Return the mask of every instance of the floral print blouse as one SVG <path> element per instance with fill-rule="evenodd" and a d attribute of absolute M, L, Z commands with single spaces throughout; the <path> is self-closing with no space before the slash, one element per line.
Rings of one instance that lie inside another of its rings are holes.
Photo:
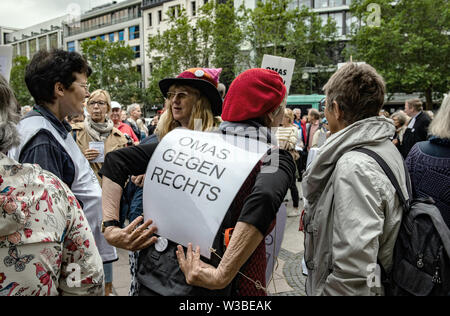
<path fill-rule="evenodd" d="M 104 287 L 103 265 L 87 220 L 76 198 L 67 186 L 51 173 L 42 169 L 38 165 L 20 164 L 0 152 L 0 296 L 14 296 L 23 295 L 32 296 L 55 295 L 103 295 Z"/>

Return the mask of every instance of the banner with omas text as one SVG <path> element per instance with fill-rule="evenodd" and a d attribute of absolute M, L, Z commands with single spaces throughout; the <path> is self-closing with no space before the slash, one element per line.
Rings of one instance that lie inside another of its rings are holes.
<path fill-rule="evenodd" d="M 269 149 L 268 145 L 249 138 L 225 136 L 219 133 L 210 133 L 194 131 L 183 129 L 176 129 L 166 135 L 156 149 L 148 165 L 145 179 L 143 201 L 145 219 L 152 219 L 158 228 L 158 235 L 185 246 L 191 241 L 193 247 L 200 246 L 201 255 L 210 259 L 210 248 L 226 213 L 234 198 L 251 171 L 257 163 Z"/>

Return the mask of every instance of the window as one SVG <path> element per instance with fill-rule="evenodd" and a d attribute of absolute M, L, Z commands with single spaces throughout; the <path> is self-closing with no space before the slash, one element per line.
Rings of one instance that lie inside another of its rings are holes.
<path fill-rule="evenodd" d="M 50 49 L 56 48 L 54 49 L 58 48 L 58 34 L 56 33 L 49 35 L 50 45 Z"/>
<path fill-rule="evenodd" d="M 162 10 L 158 10 L 158 23 L 159 25 L 162 21 Z"/>
<path fill-rule="evenodd" d="M 100 38 L 101 40 L 105 41 L 105 35 L 101 35 Z"/>
<path fill-rule="evenodd" d="M 192 16 L 196 16 L 196 2 L 194 1 L 191 2 Z"/>
<path fill-rule="evenodd" d="M 131 40 L 138 39 L 140 35 L 139 30 L 139 26 L 134 26 L 129 28 L 129 40 Z"/>
<path fill-rule="evenodd" d="M 122 30 L 123 31 L 119 31 L 119 41 L 124 41 L 124 31 Z"/>
<path fill-rule="evenodd" d="M 137 46 L 133 46 L 132 48 L 135 53 L 135 58 L 140 58 L 140 47 L 139 45 Z"/>
<path fill-rule="evenodd" d="M 39 50 L 42 49 L 46 49 L 47 47 L 47 40 L 46 36 L 41 36 L 43 37 L 39 37 L 38 42 L 39 46 Z"/>
<path fill-rule="evenodd" d="M 110 33 L 109 36 L 109 42 L 114 42 L 115 38 L 115 34 L 114 33 Z"/>
<path fill-rule="evenodd" d="M 149 13 L 148 16 L 148 20 L 150 28 L 152 25 L 152 13 Z"/>
<path fill-rule="evenodd" d="M 75 52 L 75 42 L 73 41 L 69 42 L 67 44 L 67 51 L 70 52 Z"/>
<path fill-rule="evenodd" d="M 330 17 L 332 17 L 336 23 L 337 32 L 338 36 L 339 36 L 343 34 L 343 13 L 341 12 L 337 13 L 330 14 Z"/>
<path fill-rule="evenodd" d="M 28 44 L 29 44 L 30 57 L 31 57 L 36 53 L 37 49 L 37 43 L 36 39 L 31 39 L 33 40 L 30 40 Z"/>

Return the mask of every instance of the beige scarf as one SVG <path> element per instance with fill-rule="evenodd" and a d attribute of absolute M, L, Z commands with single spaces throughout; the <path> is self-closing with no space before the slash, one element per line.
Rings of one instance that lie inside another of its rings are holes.
<path fill-rule="evenodd" d="M 109 135 L 110 135 L 112 130 L 114 126 L 114 124 L 111 120 L 107 118 L 106 122 L 102 123 L 96 123 L 92 120 L 90 116 L 87 116 L 85 120 L 85 125 L 89 135 L 93 138 L 94 141 L 100 141 L 104 142 Z"/>

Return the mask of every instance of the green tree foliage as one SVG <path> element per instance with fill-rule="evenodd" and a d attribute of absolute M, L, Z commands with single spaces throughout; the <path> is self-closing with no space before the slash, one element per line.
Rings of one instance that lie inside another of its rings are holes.
<path fill-rule="evenodd" d="M 448 0 L 401 0 L 394 2 L 387 0 L 378 0 L 377 3 L 381 8 L 379 26 L 373 26 L 373 11 L 368 10 L 368 5 L 374 1 L 368 0 L 354 0 L 351 6 L 352 13 L 362 22 L 362 26 L 355 29 L 350 52 L 356 59 L 367 62 L 376 68 L 383 76 L 387 83 L 388 91 L 410 93 L 419 92 L 426 96 L 427 109 L 431 109 L 433 96 L 448 92 L 449 85 L 450 71 L 448 60 L 450 60 L 450 6 Z"/>
<path fill-rule="evenodd" d="M 122 42 L 107 42 L 98 38 L 95 40 L 84 40 L 81 45 L 83 54 L 87 59 L 92 68 L 93 72 L 89 79 L 91 86 L 91 92 L 97 89 L 102 89 L 107 90 L 110 94 L 112 99 L 125 105 L 137 102 L 141 103 L 145 102 L 144 97 L 144 91 L 139 87 L 140 75 L 133 64 L 135 57 L 135 53 L 131 47 L 127 46 Z"/>
<path fill-rule="evenodd" d="M 313 67 L 317 65 L 328 65 L 332 63 L 328 53 L 333 49 L 336 36 L 336 27 L 334 22 L 330 19 L 326 25 L 322 25 L 322 21 L 318 15 L 306 9 L 288 9 L 289 0 L 258 1 L 255 9 L 247 9 L 242 6 L 238 8 L 234 6 L 233 1 L 210 1 L 201 7 L 199 16 L 191 20 L 182 9 L 178 15 L 168 14 L 169 29 L 149 38 L 149 46 L 148 55 L 152 61 L 153 67 L 148 90 L 151 100 L 157 103 L 163 104 L 163 99 L 158 87 L 158 82 L 165 77 L 175 76 L 183 70 L 193 67 L 210 67 L 223 68 L 220 80 L 228 87 L 237 74 L 248 68 L 260 67 L 264 54 L 268 54 L 297 59 L 297 65 L 290 91 L 296 93 L 305 91 L 305 85 L 310 83 L 302 79 L 303 67 Z M 315 79 L 322 78 L 316 74 Z"/>
<path fill-rule="evenodd" d="M 20 106 L 31 105 L 35 102 L 34 101 L 28 90 L 26 86 L 25 79 L 25 75 L 26 67 L 29 62 L 28 58 L 24 56 L 16 56 L 13 61 L 13 66 L 11 70 L 10 80 L 10 84 L 15 94 L 16 98 L 20 105 Z"/>

